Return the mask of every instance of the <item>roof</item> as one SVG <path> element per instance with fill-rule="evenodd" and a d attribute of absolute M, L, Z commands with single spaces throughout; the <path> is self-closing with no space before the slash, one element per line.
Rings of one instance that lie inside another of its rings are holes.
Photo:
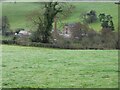
<path fill-rule="evenodd" d="M 77 24 L 75 23 L 67 23 L 69 24 L 65 24 L 65 26 L 73 27 Z"/>

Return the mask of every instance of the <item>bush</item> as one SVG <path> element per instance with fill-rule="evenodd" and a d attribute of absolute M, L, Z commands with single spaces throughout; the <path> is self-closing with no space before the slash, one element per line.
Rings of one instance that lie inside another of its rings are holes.
<path fill-rule="evenodd" d="M 117 46 L 118 42 L 118 33 L 116 32 L 112 32 L 109 28 L 105 28 L 103 29 L 102 30 L 101 35 L 102 39 L 103 47 L 109 49 L 114 49 L 118 48 L 118 44 Z"/>
<path fill-rule="evenodd" d="M 15 34 L 11 31 L 7 31 L 3 34 L 6 36 L 11 36 Z"/>
<path fill-rule="evenodd" d="M 20 37 L 16 37 L 15 40 L 16 44 L 21 45 L 29 46 L 31 42 L 30 43 L 30 38 L 27 36 L 24 36 Z"/>
<path fill-rule="evenodd" d="M 114 31 L 114 24 L 112 18 L 114 18 L 110 15 L 106 15 L 105 13 L 101 13 L 103 14 L 99 14 L 99 19 L 101 23 L 102 28 L 110 28 L 110 30 Z"/>
<path fill-rule="evenodd" d="M 60 48 L 69 48 L 71 41 L 70 39 L 62 37 L 62 36 L 57 35 L 55 38 L 53 37 L 54 40 L 53 41 L 52 43 L 56 46 Z"/>
<path fill-rule="evenodd" d="M 15 44 L 15 41 L 13 40 L 2 40 L 2 44 Z"/>
<path fill-rule="evenodd" d="M 92 23 L 93 23 L 97 21 L 97 18 L 96 11 L 92 10 L 90 11 L 89 12 L 82 15 L 83 19 L 84 24 L 85 23 L 89 23 L 87 24 Z"/>

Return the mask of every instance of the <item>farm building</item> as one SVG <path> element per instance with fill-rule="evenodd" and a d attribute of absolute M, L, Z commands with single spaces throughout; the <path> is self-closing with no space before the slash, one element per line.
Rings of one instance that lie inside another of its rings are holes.
<path fill-rule="evenodd" d="M 78 39 L 76 38 L 80 39 L 79 38 L 87 35 L 87 33 L 88 27 L 87 27 L 84 25 L 80 23 L 71 23 L 69 24 L 65 24 L 64 28 L 63 29 L 62 35 L 66 38 L 75 38 Z"/>
<path fill-rule="evenodd" d="M 30 31 L 23 29 L 19 29 L 15 32 L 15 36 L 20 36 L 21 37 L 26 36 L 30 36 L 31 35 Z"/>

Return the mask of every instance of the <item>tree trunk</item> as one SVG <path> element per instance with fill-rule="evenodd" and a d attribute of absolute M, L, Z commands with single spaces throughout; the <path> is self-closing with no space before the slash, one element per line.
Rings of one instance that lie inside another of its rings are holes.
<path fill-rule="evenodd" d="M 61 8 L 61 7 L 56 9 L 55 7 L 57 7 L 55 6 L 59 4 L 56 2 L 47 2 L 49 3 L 45 3 L 45 6 L 46 10 L 44 14 L 44 25 L 45 27 L 43 41 L 44 43 L 48 43 L 49 42 L 49 38 L 51 34 L 50 32 L 52 31 L 52 23 L 54 22 L 54 18 L 56 15 L 58 13 L 62 11 Z"/>

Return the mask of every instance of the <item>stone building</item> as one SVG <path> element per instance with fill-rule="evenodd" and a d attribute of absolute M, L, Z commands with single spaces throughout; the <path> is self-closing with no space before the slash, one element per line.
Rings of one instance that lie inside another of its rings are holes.
<path fill-rule="evenodd" d="M 69 24 L 65 24 L 64 29 L 63 27 L 63 32 L 62 33 L 65 38 L 79 38 L 87 35 L 87 33 L 88 27 L 87 27 L 84 25 L 80 23 L 71 23 Z"/>

